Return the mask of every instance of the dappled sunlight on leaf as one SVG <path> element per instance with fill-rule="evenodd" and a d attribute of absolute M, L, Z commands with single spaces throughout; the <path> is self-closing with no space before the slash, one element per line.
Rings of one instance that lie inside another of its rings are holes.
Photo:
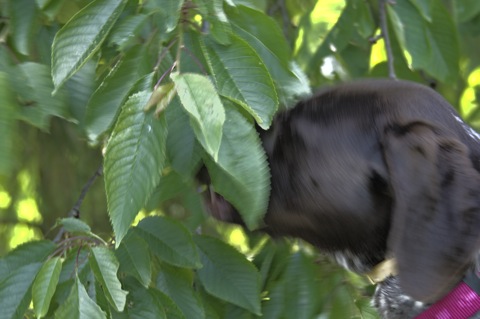
<path fill-rule="evenodd" d="M 18 202 L 16 207 L 18 219 L 21 221 L 34 222 L 41 222 L 42 220 L 42 216 L 39 211 L 38 208 L 36 201 L 32 198 L 28 198 Z"/>

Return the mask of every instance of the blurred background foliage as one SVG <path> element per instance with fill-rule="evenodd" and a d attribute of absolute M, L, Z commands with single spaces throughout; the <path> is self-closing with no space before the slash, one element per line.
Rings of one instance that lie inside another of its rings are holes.
<path fill-rule="evenodd" d="M 53 238 L 59 230 L 53 228 L 59 218 L 67 217 L 83 186 L 102 163 L 102 147 L 106 136 L 92 136 L 86 113 L 92 98 L 120 57 L 131 54 L 133 50 L 145 50 L 147 63 L 139 63 L 139 68 L 154 68 L 157 55 L 166 44 L 164 28 L 169 25 L 158 21 L 169 21 L 162 8 L 173 3 L 165 0 L 130 0 L 100 50 L 53 95 L 54 86 L 51 77 L 52 43 L 56 33 L 91 0 L 0 0 L 0 154 L 0 257 L 20 244 L 36 239 Z M 399 78 L 420 82 L 432 87 L 443 95 L 475 129 L 480 129 L 480 110 L 478 106 L 480 79 L 480 0 L 397 0 L 387 6 L 387 17 L 395 70 Z M 213 3 L 228 7 L 243 5 L 267 14 L 276 21 L 291 50 L 291 58 L 307 77 L 313 92 L 324 85 L 366 77 L 386 77 L 388 73 L 384 40 L 380 37 L 378 1 L 373 0 L 226 0 Z M 135 222 L 148 215 L 161 213 L 183 221 L 191 230 L 203 224 L 204 232 L 220 237 L 248 256 L 254 255 L 265 246 L 265 236 L 248 234 L 239 227 L 219 223 L 207 218 L 192 180 L 181 183 L 175 172 L 166 172 L 163 184 L 154 194 Z M 333 305 L 325 316 L 340 318 L 333 312 L 350 307 L 355 299 L 350 285 L 364 287 L 368 294 L 372 289 L 361 279 L 328 264 L 311 267 L 317 256 L 307 244 L 289 241 L 285 250 L 290 256 L 287 272 L 291 271 L 293 282 L 300 273 L 310 272 L 314 278 L 330 278 L 325 287 L 335 287 L 340 290 L 338 299 L 322 299 Z M 93 232 L 106 239 L 110 238 L 112 230 L 108 215 L 103 180 L 98 178 L 81 207 L 81 219 L 91 226 Z M 264 23 L 252 15 L 250 24 Z M 290 285 L 302 285 L 300 280 Z M 342 285 L 347 277 L 349 285 Z M 292 101 L 282 100 L 286 105 Z"/>

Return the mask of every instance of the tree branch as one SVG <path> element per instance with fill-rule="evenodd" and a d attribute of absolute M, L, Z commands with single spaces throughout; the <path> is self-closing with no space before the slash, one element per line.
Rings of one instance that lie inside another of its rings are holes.
<path fill-rule="evenodd" d="M 82 189 L 79 197 L 72 208 L 68 213 L 68 217 L 79 218 L 80 216 L 80 207 L 84 200 L 86 195 L 93 184 L 97 178 L 98 177 L 100 177 L 103 173 L 103 165 L 100 165 L 98 168 L 83 187 Z M 59 232 L 56 236 L 54 240 L 54 242 L 59 242 L 65 232 L 64 228 L 62 227 Z"/>
<path fill-rule="evenodd" d="M 394 64 L 394 59 L 392 51 L 391 46 L 388 30 L 386 14 L 386 5 L 392 2 L 388 0 L 379 0 L 379 13 L 381 34 L 384 40 L 387 57 L 388 72 L 389 78 L 393 79 L 397 78 L 395 73 Z"/>

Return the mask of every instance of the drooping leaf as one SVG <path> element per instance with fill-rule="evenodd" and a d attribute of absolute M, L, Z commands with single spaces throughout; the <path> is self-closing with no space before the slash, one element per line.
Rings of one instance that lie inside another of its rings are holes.
<path fill-rule="evenodd" d="M 149 248 L 145 241 L 135 232 L 129 231 L 115 253 L 120 263 L 120 271 L 130 274 L 134 277 L 146 288 L 150 285 L 152 273 L 152 267 Z"/>
<path fill-rule="evenodd" d="M 95 0 L 80 11 L 66 24 L 62 28 L 57 34 L 53 43 L 52 54 L 52 72 L 53 82 L 56 90 L 88 61 L 99 48 L 123 10 L 127 0 Z"/>
<path fill-rule="evenodd" d="M 149 113 L 145 113 L 143 110 L 152 92 L 142 91 L 130 97 L 122 108 L 119 118 L 107 146 L 104 168 L 106 188 L 109 212 L 116 238 L 116 245 L 118 246 L 138 212 L 146 202 L 153 190 L 159 182 L 165 159 L 166 124 L 163 115 L 158 120 Z"/>
<path fill-rule="evenodd" d="M 229 101 L 224 101 L 226 113 L 226 121 L 224 125 L 223 137 L 219 153 L 218 161 L 215 162 L 208 158 L 205 159 L 209 174 L 216 192 L 220 194 L 236 207 L 248 227 L 252 229 L 257 226 L 264 215 L 268 204 L 269 188 L 269 172 L 266 159 L 266 156 L 257 133 L 252 124 L 247 121 L 235 108 Z"/>
<path fill-rule="evenodd" d="M 2 102 L 0 105 L 0 136 L 3 136 L 0 139 L 0 175 L 8 176 L 11 172 L 14 162 L 16 152 L 15 147 L 16 119 L 18 116 L 18 107 L 14 99 L 8 79 L 8 74 L 0 71 L 0 98 Z"/>
<path fill-rule="evenodd" d="M 75 281 L 71 291 L 68 297 L 63 304 L 62 303 L 55 313 L 55 318 L 62 319 L 92 319 L 90 318 L 102 319 L 107 318 L 105 312 L 91 299 L 87 293 L 86 289 L 80 281 L 78 277 L 75 277 Z"/>
<path fill-rule="evenodd" d="M 128 96 L 133 85 L 144 75 L 148 73 L 148 66 L 146 62 L 146 56 L 144 47 L 137 46 L 131 49 L 126 54 L 112 69 L 92 96 L 88 102 L 86 113 L 86 127 L 89 139 L 94 141 L 111 126 L 121 106 L 125 101 Z"/>
<path fill-rule="evenodd" d="M 283 278 L 284 282 L 284 286 L 287 290 L 284 294 L 284 315 L 287 317 L 294 317 L 304 319 L 312 318 L 316 307 L 316 303 L 320 301 L 317 293 L 318 283 L 314 281 L 316 268 L 312 261 L 305 256 L 303 252 L 300 251 L 292 255 L 289 261 Z"/>
<path fill-rule="evenodd" d="M 262 128 L 267 129 L 271 124 L 274 114 L 278 107 L 278 99 L 273 81 L 264 63 L 253 49 L 246 41 L 235 35 L 231 35 L 231 45 L 225 46 L 221 45 L 208 38 L 204 42 L 202 48 L 206 57 L 220 95 L 225 97 L 240 105 L 255 118 L 257 122 Z"/>
<path fill-rule="evenodd" d="M 5 278 L 0 283 L 0 319 L 19 319 L 24 318 L 24 314 L 28 307 L 31 299 L 31 287 L 36 276 L 41 266 L 41 263 L 32 263 L 20 266 L 13 271 Z"/>
<path fill-rule="evenodd" d="M 234 9 L 229 10 L 229 18 L 231 19 L 235 33 L 247 42 L 261 58 L 271 75 L 275 83 L 280 102 L 285 105 L 290 106 L 296 98 L 305 96 L 310 94 L 310 88 L 307 81 L 299 68 L 292 70 L 295 66 L 291 61 L 291 50 L 276 22 L 272 18 L 261 12 L 244 6 L 238 6 Z"/>
<path fill-rule="evenodd" d="M 96 87 L 96 76 L 97 56 L 87 61 L 83 67 L 65 82 L 64 88 L 68 95 L 68 99 L 70 106 L 70 112 L 80 127 L 83 127 L 85 120 L 85 116 L 87 104 Z M 59 95 L 61 88 L 59 88 L 55 96 Z"/>
<path fill-rule="evenodd" d="M 34 241 L 23 244 L 17 247 L 6 255 L 4 258 L 0 259 L 0 282 L 12 273 L 22 266 L 35 263 L 43 262 L 47 257 L 50 254 L 54 251 L 55 247 L 52 241 L 42 240 L 40 241 Z"/>
<path fill-rule="evenodd" d="M 93 247 L 91 250 L 91 254 L 89 258 L 89 263 L 97 280 L 98 280 L 101 285 L 106 297 L 110 304 L 114 307 L 116 311 L 123 311 L 126 301 L 127 291 L 122 290 L 120 281 L 117 276 L 119 265 L 118 261 L 114 254 L 110 249 L 103 247 Z"/>
<path fill-rule="evenodd" d="M 222 136 L 222 129 L 225 118 L 225 112 L 221 101 L 216 90 L 210 80 L 204 76 L 196 74 L 179 74 L 175 73 L 170 76 L 174 82 L 177 93 L 184 108 L 189 115 L 191 125 L 196 135 L 197 139 L 204 148 L 207 153 L 211 155 L 214 159 L 217 159 L 219 149 Z"/>
<path fill-rule="evenodd" d="M 192 240 L 191 235 L 183 225 L 171 219 L 157 216 L 144 218 L 135 229 L 149 245 L 150 250 L 164 261 L 173 265 L 186 268 L 199 268 L 201 266 L 197 250 Z"/>
<path fill-rule="evenodd" d="M 188 115 L 182 107 L 178 98 L 174 98 L 170 106 L 166 109 L 165 114 L 167 120 L 169 133 L 167 139 L 167 154 L 173 168 L 180 174 L 188 176 L 192 176 L 201 159 L 201 147 L 196 140 L 195 135 L 191 127 Z"/>
<path fill-rule="evenodd" d="M 28 0 L 17 0 L 13 1 L 9 1 L 8 6 L 10 10 L 10 20 L 13 38 L 13 43 L 18 52 L 24 55 L 29 55 L 33 38 L 37 29 L 35 28 L 38 11 L 34 1 Z"/>
<path fill-rule="evenodd" d="M 22 118 L 32 124 L 44 130 L 48 130 L 51 116 L 55 116 L 65 118 L 70 118 L 70 111 L 66 102 L 64 92 L 59 92 L 54 98 L 51 94 L 53 88 L 53 84 L 51 79 L 50 70 L 48 66 L 32 62 L 25 62 L 17 66 L 16 69 L 18 76 L 22 76 L 25 93 L 30 100 L 28 105 L 22 108 Z"/>
<path fill-rule="evenodd" d="M 186 319 L 200 319 L 205 318 L 205 311 L 201 302 L 193 287 L 193 275 L 191 270 L 184 269 L 166 265 L 157 276 L 157 285 L 160 290 L 171 298 L 182 311 Z"/>
<path fill-rule="evenodd" d="M 62 263 L 59 257 L 54 257 L 43 264 L 33 284 L 32 291 L 32 295 L 33 305 L 35 312 L 36 316 L 40 318 L 45 316 L 47 313 L 53 296 L 58 283 L 61 271 Z"/>
<path fill-rule="evenodd" d="M 217 239 L 204 236 L 196 236 L 195 240 L 201 252 L 201 258 L 203 267 L 197 271 L 199 278 L 206 291 L 216 297 L 246 309 L 253 313 L 260 315 L 260 280 L 258 271 L 244 256 L 232 247 L 222 242 Z"/>
<path fill-rule="evenodd" d="M 76 233 L 88 233 L 92 232 L 90 226 L 81 220 L 75 218 L 69 217 L 71 218 L 65 218 L 61 219 L 58 223 L 64 227 L 64 228 L 67 232 Z"/>

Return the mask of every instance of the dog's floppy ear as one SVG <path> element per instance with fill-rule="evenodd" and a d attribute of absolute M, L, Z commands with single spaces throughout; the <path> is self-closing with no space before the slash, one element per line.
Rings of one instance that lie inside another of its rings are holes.
<path fill-rule="evenodd" d="M 461 280 L 463 273 L 479 248 L 480 216 L 480 174 L 473 168 L 466 146 L 456 139 L 427 123 L 421 122 L 414 122 L 407 125 L 390 128 L 386 130 L 383 143 L 385 158 L 388 167 L 393 197 L 392 222 L 388 242 L 389 250 L 396 256 L 400 283 L 403 290 L 413 298 L 427 302 L 431 302 L 439 299 Z"/>

